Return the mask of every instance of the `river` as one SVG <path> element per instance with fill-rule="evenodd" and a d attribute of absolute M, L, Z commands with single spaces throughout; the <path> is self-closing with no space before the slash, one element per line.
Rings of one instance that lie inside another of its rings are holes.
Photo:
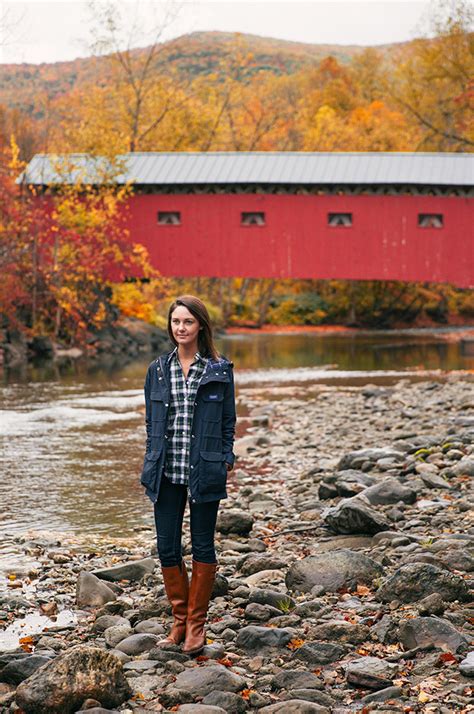
<path fill-rule="evenodd" d="M 119 358 L 106 364 L 90 366 L 78 363 L 60 368 L 51 364 L 31 367 L 25 374 L 9 375 L 0 389 L 2 400 L 0 417 L 2 477 L 0 485 L 0 571 L 6 572 L 14 561 L 18 540 L 29 532 L 45 530 L 78 535 L 82 540 L 99 535 L 129 537 L 152 524 L 151 504 L 144 495 L 139 480 L 144 444 L 144 418 L 143 383 L 149 357 L 125 365 Z M 258 382 L 285 384 L 295 382 L 391 383 L 403 377 L 411 379 L 443 379 L 449 371 L 474 370 L 474 357 L 463 353 L 461 342 L 442 339 L 443 334 L 404 331 L 342 335 L 286 334 L 232 335 L 219 339 L 218 348 L 235 363 L 237 389 Z"/>

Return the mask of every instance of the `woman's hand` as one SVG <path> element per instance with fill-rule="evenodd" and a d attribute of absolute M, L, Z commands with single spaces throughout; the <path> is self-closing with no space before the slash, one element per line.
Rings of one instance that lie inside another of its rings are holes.
<path fill-rule="evenodd" d="M 234 469 L 233 464 L 228 463 L 226 462 L 227 471 L 229 472 L 230 471 Z"/>

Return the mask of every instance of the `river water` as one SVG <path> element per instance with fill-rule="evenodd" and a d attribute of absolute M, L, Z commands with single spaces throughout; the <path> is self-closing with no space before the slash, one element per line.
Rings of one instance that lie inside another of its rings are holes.
<path fill-rule="evenodd" d="M 128 538 L 152 524 L 152 508 L 139 483 L 145 435 L 144 420 L 143 382 L 149 358 L 144 358 L 127 365 L 120 359 L 91 367 L 77 363 L 61 368 L 49 365 L 31 367 L 26 374 L 10 375 L 1 388 L 0 434 L 2 439 L 0 497 L 0 572 L 6 572 L 15 561 L 18 538 L 31 532 L 53 531 L 88 539 L 97 535 Z M 298 382 L 384 383 L 396 381 L 403 377 L 413 379 L 443 379 L 449 371 L 474 370 L 474 356 L 465 355 L 460 343 L 414 331 L 401 333 L 375 333 L 342 335 L 289 334 L 232 335 L 219 340 L 218 348 L 235 363 L 237 390 L 253 383 L 283 384 Z"/>

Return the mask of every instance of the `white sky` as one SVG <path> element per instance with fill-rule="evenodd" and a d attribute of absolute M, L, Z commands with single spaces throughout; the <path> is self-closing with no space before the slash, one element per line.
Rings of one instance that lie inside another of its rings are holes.
<path fill-rule="evenodd" d="M 422 18 L 429 9 L 430 0 L 328 0 L 317 2 L 258 0 L 219 0 L 215 1 L 181 0 L 181 9 L 177 18 L 162 39 L 170 39 L 196 30 L 214 30 L 249 33 L 269 37 L 312 43 L 375 45 L 411 39 L 424 33 Z M 67 60 L 90 55 L 90 16 L 87 0 L 0 0 L 0 19 L 0 63 L 35 63 Z M 153 14 L 162 10 L 164 0 L 142 0 L 139 4 L 141 16 L 149 26 Z M 137 7 L 136 0 L 116 0 L 117 7 L 125 5 L 125 12 L 130 12 Z"/>

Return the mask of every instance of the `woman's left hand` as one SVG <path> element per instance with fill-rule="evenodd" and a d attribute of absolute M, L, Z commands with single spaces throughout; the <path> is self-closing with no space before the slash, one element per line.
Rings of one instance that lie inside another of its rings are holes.
<path fill-rule="evenodd" d="M 233 465 L 226 462 L 227 471 L 229 472 L 230 471 L 234 469 Z"/>

